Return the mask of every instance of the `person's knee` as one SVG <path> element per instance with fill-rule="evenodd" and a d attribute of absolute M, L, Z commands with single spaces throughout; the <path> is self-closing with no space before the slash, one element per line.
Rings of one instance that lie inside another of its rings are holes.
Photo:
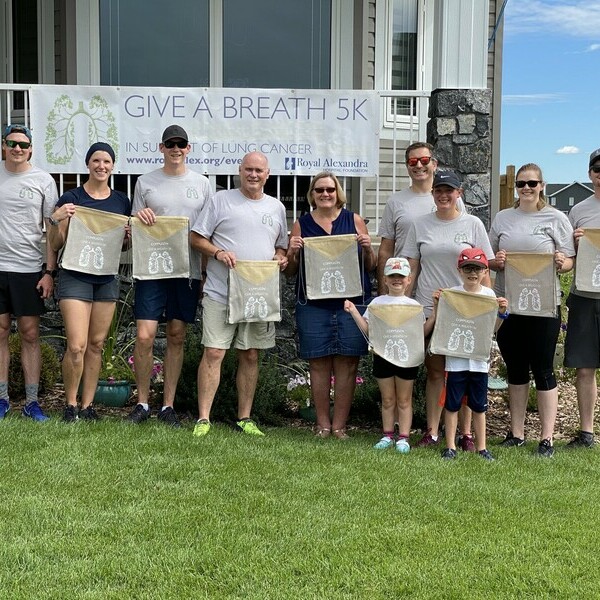
<path fill-rule="evenodd" d="M 539 372 L 534 372 L 534 378 L 537 390 L 540 391 L 548 391 L 553 389 L 557 387 L 557 383 L 555 375 L 552 369 L 547 370 L 543 370 Z"/>
<path fill-rule="evenodd" d="M 201 363 L 212 365 L 219 364 L 221 363 L 225 355 L 225 351 L 224 349 L 205 347 L 204 351 L 202 356 Z"/>
<path fill-rule="evenodd" d="M 34 345 L 39 344 L 39 328 L 35 326 L 32 326 L 19 330 L 20 335 L 22 344 L 30 345 Z"/>
<path fill-rule="evenodd" d="M 258 363 L 259 355 L 259 351 L 256 349 L 248 349 L 241 351 L 243 350 L 238 351 L 238 358 L 239 362 L 248 365 L 254 365 Z"/>

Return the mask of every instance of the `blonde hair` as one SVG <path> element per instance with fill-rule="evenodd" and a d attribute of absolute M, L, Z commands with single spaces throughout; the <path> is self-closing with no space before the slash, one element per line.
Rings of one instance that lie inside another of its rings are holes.
<path fill-rule="evenodd" d="M 336 190 L 336 208 L 342 208 L 346 203 L 346 197 L 337 177 L 332 172 L 323 171 L 314 176 L 310 183 L 307 195 L 307 199 L 311 208 L 315 209 L 316 204 L 313 198 L 312 193 L 318 180 L 325 178 L 329 178 L 333 180 Z"/>
<path fill-rule="evenodd" d="M 541 169 L 537 164 L 533 163 L 528 163 L 521 166 L 516 173 L 515 181 L 520 173 L 529 170 L 537 172 L 540 183 L 542 187 L 539 194 L 539 198 L 536 206 L 538 211 L 545 207 L 547 203 L 543 188 L 544 180 L 543 175 Z M 514 208 L 518 208 L 520 204 L 518 196 L 514 204 Z"/>

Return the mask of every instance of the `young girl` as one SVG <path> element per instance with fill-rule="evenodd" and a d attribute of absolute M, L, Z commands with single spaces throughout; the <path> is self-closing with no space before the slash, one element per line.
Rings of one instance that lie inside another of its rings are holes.
<path fill-rule="evenodd" d="M 382 406 L 383 437 L 374 445 L 375 449 L 385 449 L 394 446 L 397 451 L 404 453 L 410 451 L 409 437 L 412 420 L 412 397 L 413 385 L 418 373 L 418 367 L 405 368 L 394 365 L 378 355 L 373 354 L 373 375 L 377 380 L 381 394 Z M 404 294 L 411 281 L 411 271 L 408 261 L 404 258 L 389 258 L 384 266 L 384 282 L 388 290 L 388 294 L 379 296 L 372 301 L 371 306 L 378 304 L 391 304 L 420 305 L 414 300 Z M 364 335 L 368 335 L 369 308 L 362 316 L 351 301 L 346 299 L 344 309 L 351 314 Z M 429 333 L 434 324 L 425 322 L 425 336 Z M 395 440 L 394 425 L 397 419 L 399 426 L 399 436 Z"/>

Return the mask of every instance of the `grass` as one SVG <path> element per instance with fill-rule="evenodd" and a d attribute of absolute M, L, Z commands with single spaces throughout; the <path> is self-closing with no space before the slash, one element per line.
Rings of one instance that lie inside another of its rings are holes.
<path fill-rule="evenodd" d="M 65 426 L 57 418 L 45 424 L 30 423 L 12 414 L 1 423 L 3 449 L 0 470 L 0 498 L 4 514 L 0 524 L 0 589 L 2 598 L 139 598 L 487 598 L 550 598 L 599 597 L 600 556 L 595 547 L 595 534 L 600 518 L 597 487 L 599 451 L 559 451 L 551 461 L 535 458 L 533 443 L 523 450 L 491 447 L 499 460 L 490 464 L 473 455 L 462 455 L 453 463 L 442 462 L 436 449 L 413 450 L 409 455 L 371 450 L 374 435 L 356 433 L 350 441 L 316 440 L 307 430 L 272 428 L 264 439 L 248 438 L 224 426 L 215 426 L 206 439 L 193 438 L 190 429 L 170 430 L 154 422 L 134 427 L 108 418 L 99 424 L 79 423 Z"/>

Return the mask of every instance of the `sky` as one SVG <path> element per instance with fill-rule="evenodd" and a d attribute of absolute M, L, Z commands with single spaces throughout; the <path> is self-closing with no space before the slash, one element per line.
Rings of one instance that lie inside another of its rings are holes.
<path fill-rule="evenodd" d="M 587 173 L 589 153 L 600 147 L 600 0 L 508 0 L 504 15 L 501 147 L 500 169 L 503 174 L 510 163 L 517 168 L 526 163 L 533 162 L 541 166 L 546 183 L 590 182 Z"/>

